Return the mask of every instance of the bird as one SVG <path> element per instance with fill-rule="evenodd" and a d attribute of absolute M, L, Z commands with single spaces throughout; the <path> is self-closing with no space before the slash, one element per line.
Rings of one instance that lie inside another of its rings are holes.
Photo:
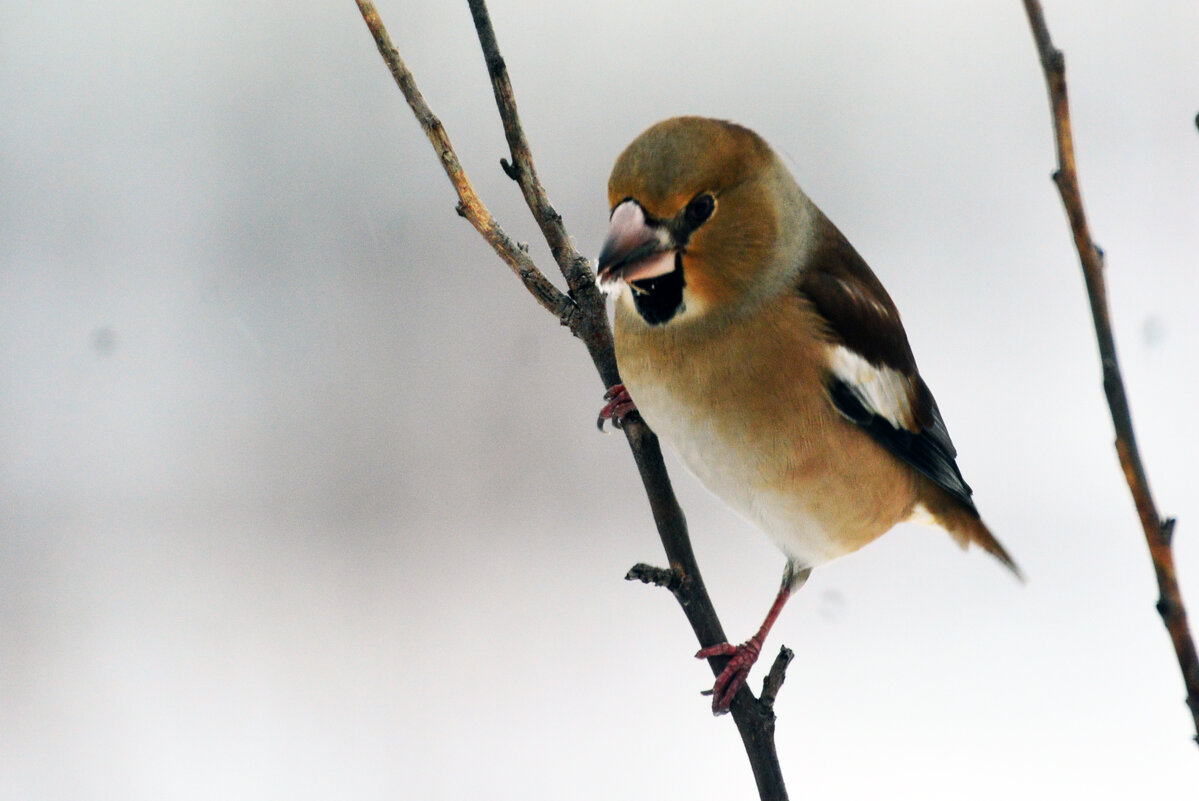
<path fill-rule="evenodd" d="M 729 657 L 711 692 L 713 713 L 725 713 L 745 681 L 785 603 L 817 567 L 862 548 L 905 520 L 938 525 L 962 547 L 979 546 L 1021 578 L 1015 562 L 982 520 L 956 461 L 956 450 L 931 391 L 920 374 L 895 302 L 858 252 L 800 187 L 785 164 L 760 135 L 736 123 L 694 115 L 666 119 L 643 131 L 617 158 L 608 182 L 609 228 L 595 267 L 597 283 L 614 301 L 614 342 L 621 382 L 608 389 L 598 423 L 618 426 L 634 412 L 674 449 L 690 472 L 737 513 L 758 526 L 787 558 L 780 589 L 760 629 L 740 646 L 722 643 L 699 650 L 697 658 Z"/>

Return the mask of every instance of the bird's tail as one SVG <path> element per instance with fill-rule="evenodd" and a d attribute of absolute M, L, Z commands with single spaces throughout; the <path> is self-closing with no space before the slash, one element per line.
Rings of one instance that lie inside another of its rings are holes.
<path fill-rule="evenodd" d="M 966 507 L 959 501 L 949 496 L 938 488 L 928 486 L 928 491 L 922 493 L 921 503 L 939 526 L 943 528 L 964 548 L 972 544 L 977 545 L 995 557 L 1002 563 L 1023 583 L 1024 576 L 1007 551 L 992 534 L 975 509 Z"/>

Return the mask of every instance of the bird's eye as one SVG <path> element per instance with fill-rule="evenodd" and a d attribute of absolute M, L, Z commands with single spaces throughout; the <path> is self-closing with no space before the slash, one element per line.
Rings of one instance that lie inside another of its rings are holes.
<path fill-rule="evenodd" d="M 716 204 L 715 198 L 710 193 L 703 193 L 693 198 L 687 206 L 684 213 L 686 221 L 691 228 L 696 228 L 703 224 L 714 212 Z"/>

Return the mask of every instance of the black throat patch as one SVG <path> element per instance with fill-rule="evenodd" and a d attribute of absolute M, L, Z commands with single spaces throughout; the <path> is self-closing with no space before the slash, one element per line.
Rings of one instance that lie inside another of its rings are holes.
<path fill-rule="evenodd" d="M 675 269 L 667 274 L 631 283 L 635 307 L 642 318 L 650 325 L 660 325 L 669 321 L 683 309 L 683 291 L 685 284 L 681 253 L 676 253 Z"/>

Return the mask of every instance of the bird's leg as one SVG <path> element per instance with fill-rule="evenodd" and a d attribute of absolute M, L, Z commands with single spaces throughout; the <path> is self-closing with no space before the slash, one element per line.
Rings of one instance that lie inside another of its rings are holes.
<path fill-rule="evenodd" d="M 623 383 L 618 383 L 609 388 L 604 395 L 605 405 L 601 408 L 597 421 L 597 426 L 602 433 L 604 429 L 604 422 L 609 419 L 613 421 L 613 426 L 618 429 L 622 428 L 623 421 L 625 417 L 636 410 L 636 406 Z"/>
<path fill-rule="evenodd" d="M 746 680 L 751 667 L 759 657 L 763 643 L 789 597 L 805 583 L 811 572 L 810 568 L 799 569 L 789 561 L 778 593 L 762 625 L 756 634 L 740 645 L 733 646 L 727 642 L 701 649 L 695 656 L 701 659 L 722 656 L 730 657 L 729 661 L 716 679 L 712 690 L 704 692 L 712 695 L 712 713 L 719 715 L 727 712 L 734 697 Z"/>

